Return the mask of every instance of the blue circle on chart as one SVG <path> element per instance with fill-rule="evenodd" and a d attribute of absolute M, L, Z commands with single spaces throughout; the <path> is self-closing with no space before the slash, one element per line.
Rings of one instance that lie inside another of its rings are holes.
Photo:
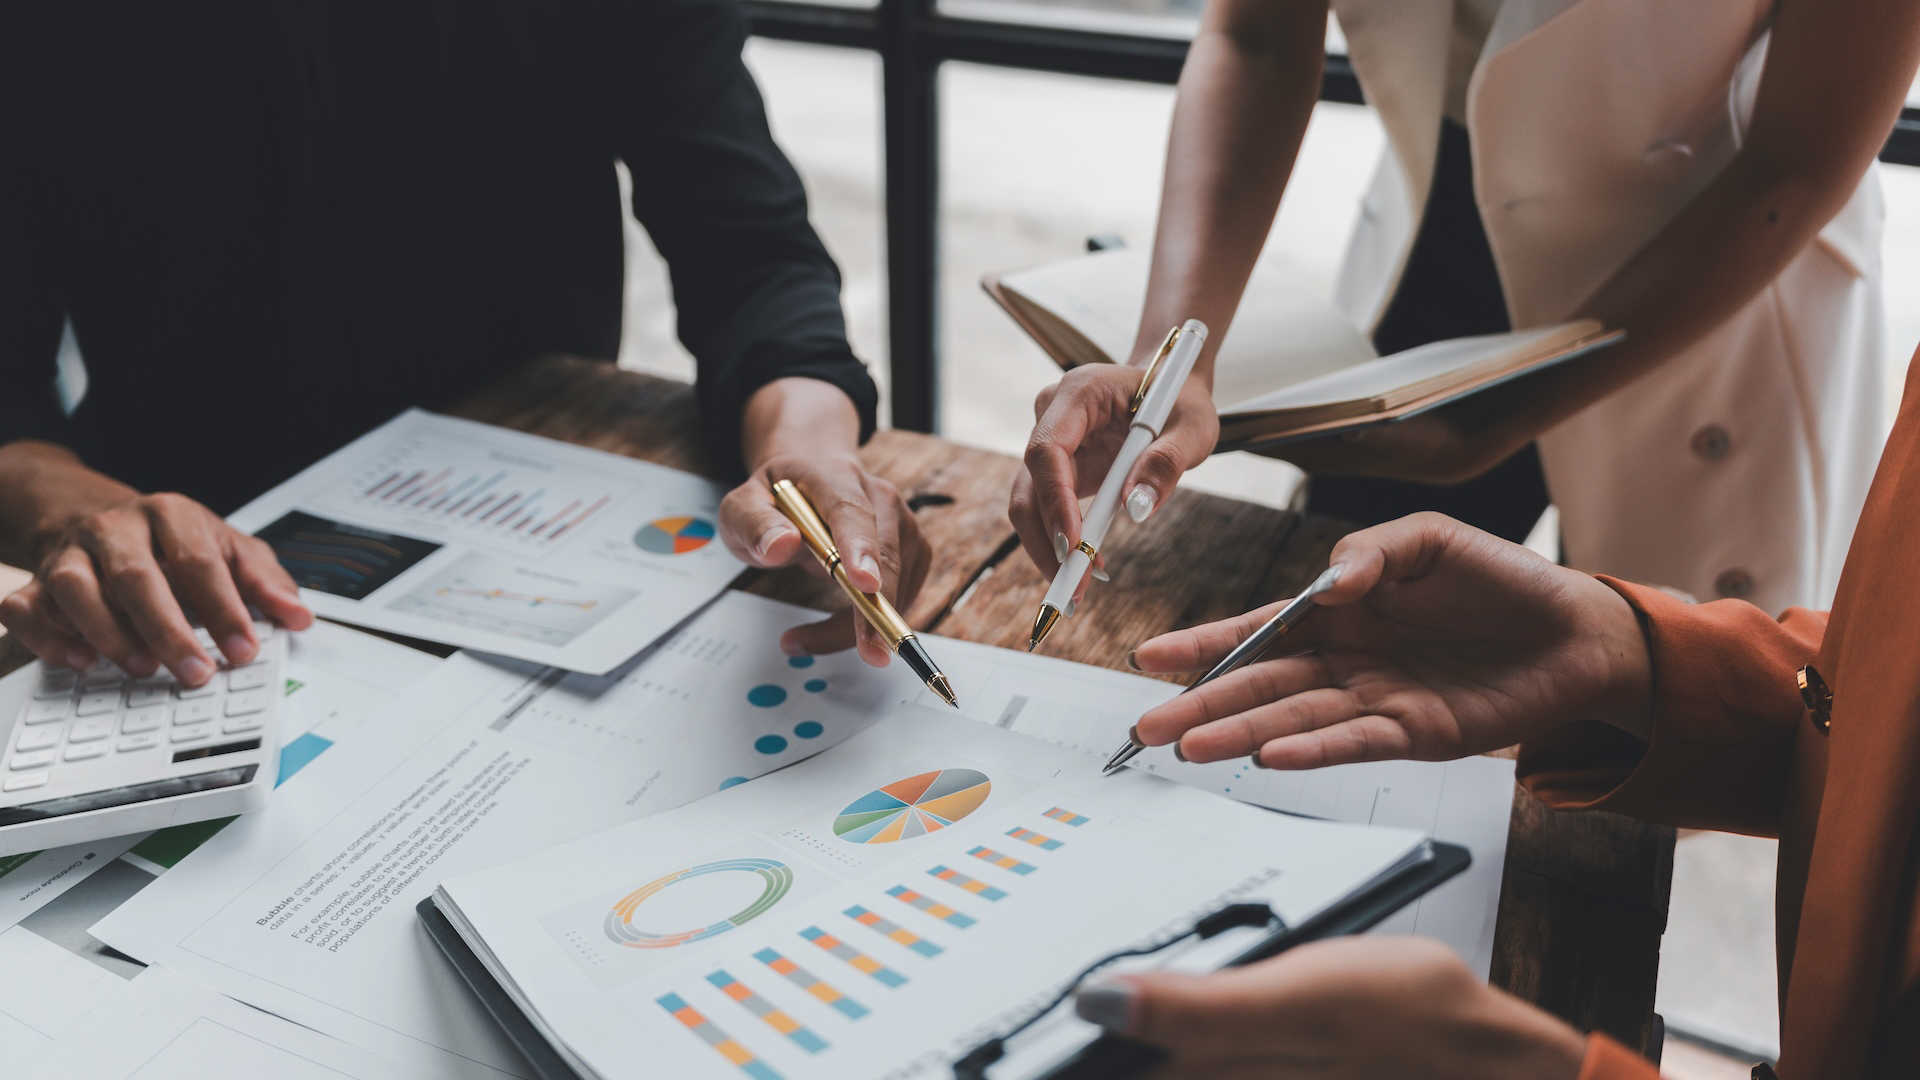
<path fill-rule="evenodd" d="M 734 776 L 723 780 L 719 786 L 719 790 L 724 790 L 737 785 L 747 782 L 748 778 L 741 776 Z"/>
<path fill-rule="evenodd" d="M 815 661 L 815 657 L 808 655 L 789 657 L 788 662 L 792 668 L 800 669 L 812 666 Z"/>
<path fill-rule="evenodd" d="M 769 734 L 761 737 L 754 742 L 754 748 L 760 753 L 770 755 L 780 753 L 788 747 L 788 741 L 782 736 Z"/>
<path fill-rule="evenodd" d="M 824 691 L 828 685 L 827 681 L 823 679 L 810 679 L 803 685 L 807 691 L 817 693 Z"/>
<path fill-rule="evenodd" d="M 762 684 L 749 690 L 747 696 L 749 702 L 756 706 L 769 708 L 777 706 L 784 702 L 788 696 L 786 690 L 778 685 L 770 684 Z"/>
<path fill-rule="evenodd" d="M 821 735 L 825 729 L 821 723 L 813 721 L 807 721 L 799 724 L 794 728 L 794 734 L 803 739 L 812 739 Z"/>

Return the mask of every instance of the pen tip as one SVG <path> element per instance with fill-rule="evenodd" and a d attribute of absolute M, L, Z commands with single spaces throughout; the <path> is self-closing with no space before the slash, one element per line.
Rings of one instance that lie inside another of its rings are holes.
<path fill-rule="evenodd" d="M 958 709 L 957 697 L 944 673 L 936 672 L 928 681 L 928 685 L 941 699 L 954 708 Z"/>
<path fill-rule="evenodd" d="M 1040 606 L 1030 633 L 1029 653 L 1033 651 L 1055 626 L 1061 617 L 1061 611 L 1050 604 L 1044 603 Z"/>

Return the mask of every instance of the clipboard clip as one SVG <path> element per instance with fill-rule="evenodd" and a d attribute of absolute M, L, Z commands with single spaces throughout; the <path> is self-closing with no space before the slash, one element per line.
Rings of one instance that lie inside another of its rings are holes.
<path fill-rule="evenodd" d="M 1137 414 L 1150 390 L 1162 362 L 1170 353 L 1183 331 L 1179 325 L 1172 329 L 1147 367 L 1130 405 L 1129 415 Z"/>

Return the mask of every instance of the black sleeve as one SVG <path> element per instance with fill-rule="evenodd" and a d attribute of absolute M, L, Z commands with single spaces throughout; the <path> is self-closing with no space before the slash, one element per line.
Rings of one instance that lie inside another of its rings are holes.
<path fill-rule="evenodd" d="M 831 383 L 845 391 L 860 413 L 862 442 L 873 432 L 878 396 L 873 380 L 846 340 L 838 270 L 808 221 L 806 197 L 800 179 L 771 136 L 761 96 L 740 55 L 746 39 L 744 18 L 734 0 L 652 0 L 616 6 L 621 32 L 607 37 L 622 46 L 607 60 L 613 79 L 611 116 L 616 150 L 633 175 L 633 211 L 669 264 L 680 338 L 698 362 L 697 394 L 716 455 L 730 470 L 739 471 L 742 409 L 753 392 L 777 378 L 803 376 Z"/>
<path fill-rule="evenodd" d="M 35 154 L 22 143 L 27 119 L 20 110 L 31 107 L 31 98 L 20 95 L 13 79 L 0 78 L 0 149 L 0 445 L 26 437 L 70 444 L 69 424 L 55 397 L 56 363 L 64 316 L 56 288 L 54 252 L 45 234 L 47 206 L 30 190 L 28 172 Z M 5 64 L 7 49 L 0 48 L 0 66 Z"/>

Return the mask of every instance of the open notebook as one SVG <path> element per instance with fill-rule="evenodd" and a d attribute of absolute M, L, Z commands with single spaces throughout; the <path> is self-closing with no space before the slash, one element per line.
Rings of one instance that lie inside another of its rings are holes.
<path fill-rule="evenodd" d="M 1346 314 L 1283 269 L 1263 260 L 1256 268 L 1216 361 L 1214 400 L 1221 419 L 1220 451 L 1396 421 L 1618 340 L 1624 335 L 1589 319 L 1493 335 L 1446 340 L 1381 358 Z M 983 279 L 983 287 L 1063 369 L 1096 362 L 1122 362 L 1130 354 L 1143 309 L 1150 258 L 1147 251 L 1118 249 Z"/>

